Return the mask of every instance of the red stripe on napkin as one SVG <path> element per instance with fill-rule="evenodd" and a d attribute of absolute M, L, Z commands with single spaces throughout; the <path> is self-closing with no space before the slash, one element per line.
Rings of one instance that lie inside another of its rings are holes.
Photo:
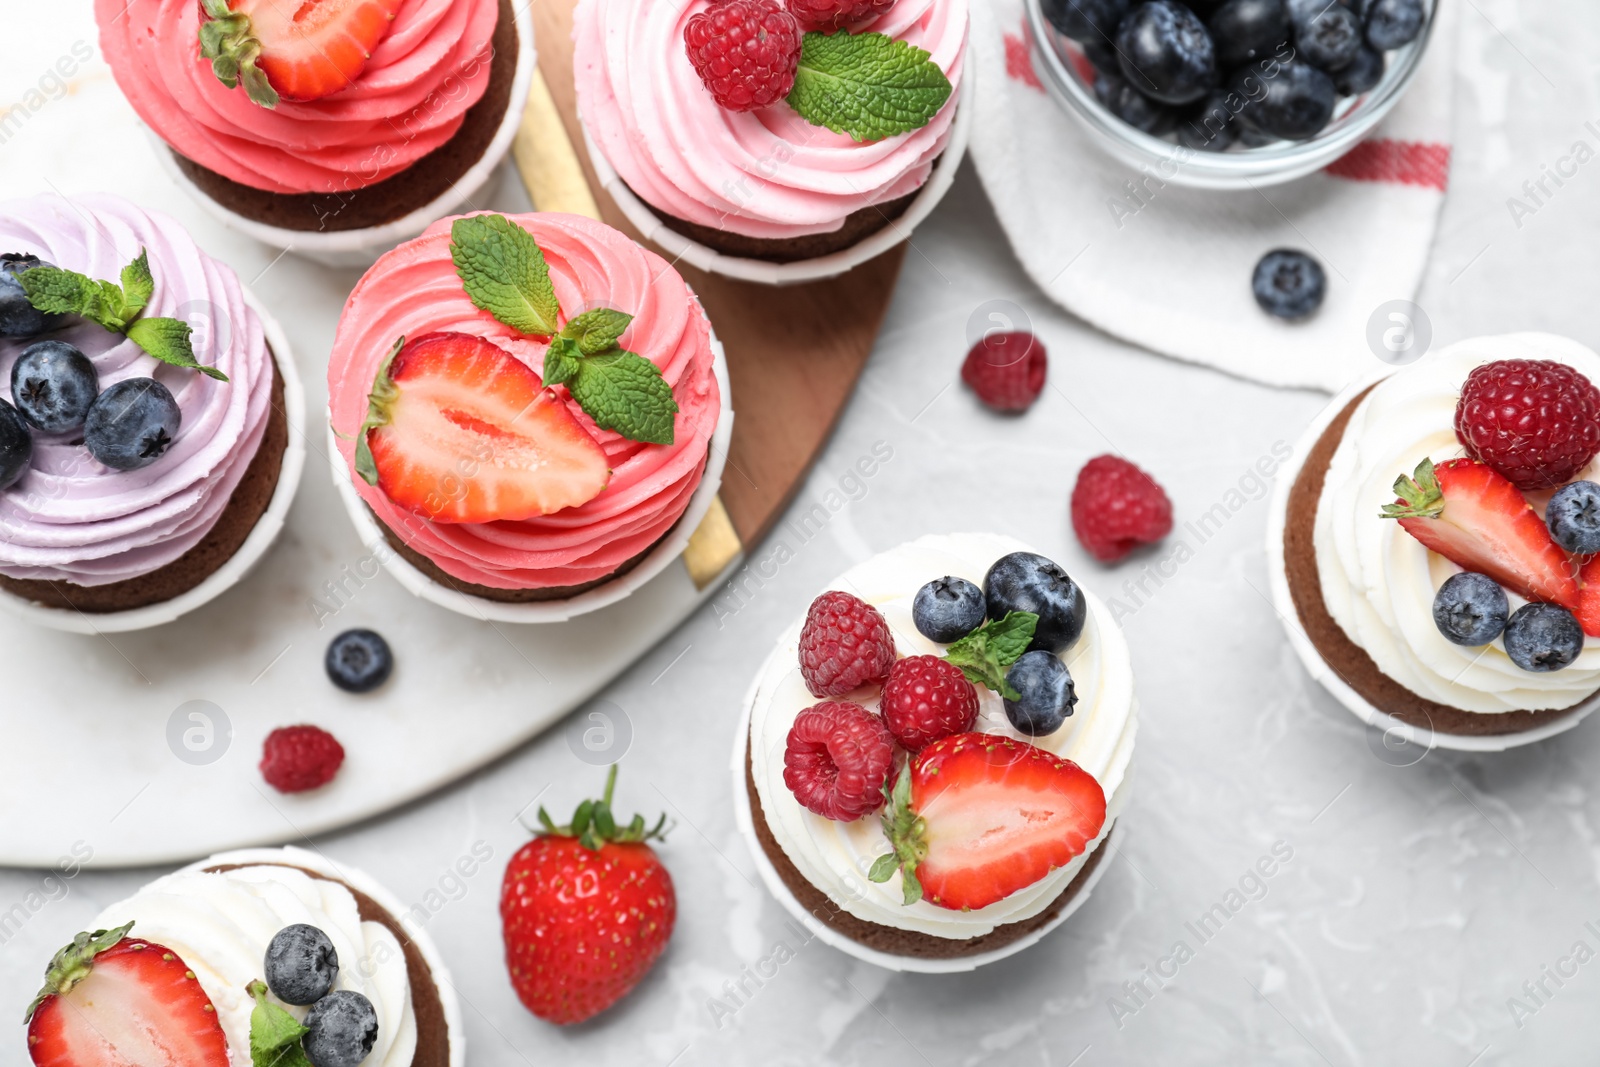
<path fill-rule="evenodd" d="M 1031 48 L 1031 34 L 1025 17 L 1022 22 L 1020 36 L 1008 34 L 1004 35 L 1005 60 L 1007 76 L 1043 93 L 1044 87 L 1033 66 Z"/>
<path fill-rule="evenodd" d="M 1444 193 L 1448 187 L 1451 147 L 1445 144 L 1404 141 L 1378 138 L 1361 142 L 1348 153 L 1325 168 L 1328 175 L 1358 181 L 1388 182 L 1432 188 Z"/>

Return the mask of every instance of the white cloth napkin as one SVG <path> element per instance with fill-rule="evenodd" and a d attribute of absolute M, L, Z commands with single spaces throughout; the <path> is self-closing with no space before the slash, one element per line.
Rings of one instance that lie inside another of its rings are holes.
<path fill-rule="evenodd" d="M 1098 149 L 1077 119 L 1046 94 L 1036 70 L 1022 0 L 987 0 L 972 6 L 972 45 L 980 86 L 972 143 L 974 162 L 1004 229 L 1027 273 L 1053 300 L 1106 332 L 1163 354 L 1276 385 L 1336 391 L 1376 361 L 1367 339 L 1368 321 L 1389 300 L 1411 300 L 1419 284 L 1448 182 L 1457 4 L 1440 2 L 1429 50 L 1407 94 L 1367 141 L 1325 170 L 1285 185 L 1235 192 L 1188 189 L 1169 183 L 1131 216 L 1124 183 L 1142 175 Z M 1261 255 L 1279 246 L 1303 250 L 1321 260 L 1328 278 L 1327 298 L 1313 318 L 1286 324 L 1263 313 L 1253 299 L 1250 277 Z"/>

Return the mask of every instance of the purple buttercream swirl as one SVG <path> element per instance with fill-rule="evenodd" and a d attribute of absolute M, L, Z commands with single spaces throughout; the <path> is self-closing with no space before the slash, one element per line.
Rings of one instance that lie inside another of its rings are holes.
<path fill-rule="evenodd" d="M 227 373 L 229 382 L 159 362 L 124 337 L 82 320 L 50 336 L 77 346 L 94 362 L 103 389 L 122 379 L 152 376 L 168 387 L 181 408 L 182 422 L 174 443 L 160 460 L 138 471 L 122 472 L 104 467 L 88 454 L 80 436 L 36 433 L 32 466 L 19 482 L 0 494 L 0 574 L 19 579 L 57 580 L 92 587 L 140 577 L 171 563 L 198 544 L 215 525 L 257 451 L 268 421 L 272 367 L 262 327 L 233 271 L 201 251 L 178 222 L 109 194 L 49 196 L 0 203 L 0 253 L 31 253 L 48 262 L 98 279 L 117 281 L 123 267 L 145 249 L 156 287 L 144 316 L 177 318 L 191 323 L 196 358 Z M 0 395 L 9 400 L 13 360 L 35 340 L 0 340 Z"/>

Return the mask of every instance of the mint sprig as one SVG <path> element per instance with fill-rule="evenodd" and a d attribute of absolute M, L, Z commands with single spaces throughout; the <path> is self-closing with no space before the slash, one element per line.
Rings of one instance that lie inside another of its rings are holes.
<path fill-rule="evenodd" d="M 124 334 L 150 356 L 170 365 L 194 369 L 220 381 L 229 381 L 228 376 L 216 367 L 200 364 L 195 357 L 191 340 L 192 328 L 177 318 L 140 318 L 154 293 L 154 280 L 145 250 L 141 249 L 139 256 L 121 271 L 121 284 L 91 278 L 75 272 L 51 266 L 34 267 L 17 276 L 32 306 L 43 313 L 81 316 L 112 332 Z"/>
<path fill-rule="evenodd" d="M 1011 700 L 1020 700 L 1020 694 L 1006 682 L 1007 671 L 1026 651 L 1033 638 L 1039 619 L 1038 615 L 1028 612 L 1011 611 L 998 621 L 987 621 L 979 628 L 951 645 L 945 655 L 946 661 L 958 667 L 974 684 L 984 686 Z"/>
<path fill-rule="evenodd" d="M 832 35 L 810 31 L 803 36 L 802 50 L 794 85 L 786 100 L 793 109 L 809 122 L 860 141 L 876 140 L 915 130 L 928 124 L 954 93 L 950 81 L 925 50 L 877 32 L 854 34 L 842 29 Z"/>
<path fill-rule="evenodd" d="M 250 1047 L 252 1067 L 312 1067 L 303 1049 L 301 1039 L 309 1030 L 281 1007 L 267 1000 L 268 989 L 264 982 L 257 980 L 250 983 L 246 988 L 256 1005 L 252 1011 L 250 1025 Z"/>
<path fill-rule="evenodd" d="M 503 215 L 480 215 L 457 220 L 451 227 L 451 256 L 470 301 L 500 322 L 524 334 L 551 338 L 541 377 L 547 386 L 565 385 L 576 402 L 598 427 L 642 443 L 669 445 L 675 441 L 675 416 L 680 410 L 660 369 L 642 356 L 620 348 L 619 339 L 633 321 L 630 314 L 606 307 L 583 312 L 560 328 L 561 310 L 550 278 L 548 265 L 533 235 Z"/>

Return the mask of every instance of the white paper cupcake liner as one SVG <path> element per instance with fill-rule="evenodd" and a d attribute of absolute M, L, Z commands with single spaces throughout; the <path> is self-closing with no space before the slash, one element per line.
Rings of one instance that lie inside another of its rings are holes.
<path fill-rule="evenodd" d="M 449 1067 L 465 1067 L 465 1033 L 462 1015 L 450 972 L 430 935 L 419 924 L 403 922 L 408 908 L 385 887 L 362 871 L 349 866 L 335 863 L 320 851 L 311 851 L 294 847 L 241 849 L 219 853 L 184 867 L 180 873 L 200 872 L 212 867 L 238 865 L 272 865 L 297 867 L 343 883 L 370 898 L 400 923 L 428 966 L 439 996 L 446 1023 L 449 1045 Z"/>
<path fill-rule="evenodd" d="M 615 604 L 640 589 L 681 555 L 718 494 L 727 459 L 734 418 L 730 384 L 724 350 L 713 330 L 710 339 L 721 402 L 717 426 L 711 439 L 704 473 L 686 511 L 669 533 L 632 570 L 569 599 L 523 603 L 494 601 L 439 584 L 396 552 L 351 481 L 351 472 L 338 449 L 330 419 L 328 437 L 332 476 L 341 500 L 365 548 L 413 595 L 475 620 L 525 624 L 558 623 Z"/>
<path fill-rule="evenodd" d="M 194 184 L 178 165 L 167 145 L 149 130 L 152 148 L 163 171 L 207 211 L 230 228 L 270 246 L 283 249 L 331 267 L 368 267 L 392 247 L 420 235 L 430 224 L 455 213 L 481 196 L 509 151 L 522 119 L 537 59 L 530 4 L 518 4 L 515 19 L 519 41 L 518 57 L 506 114 L 483 156 L 439 197 L 399 219 L 378 226 L 344 231 L 310 231 L 282 228 L 249 219 L 218 203 Z"/>
<path fill-rule="evenodd" d="M 247 288 L 244 298 L 259 318 L 284 386 L 284 398 L 288 427 L 288 438 L 277 485 L 267 509 L 238 551 L 196 587 L 170 600 L 121 612 L 89 613 L 44 605 L 0 589 L 0 609 L 31 623 L 59 631 L 93 635 L 141 630 L 169 623 L 219 597 L 240 581 L 263 556 L 281 532 L 304 470 L 306 455 L 306 403 L 303 385 L 286 335 L 281 327 Z"/>
<path fill-rule="evenodd" d="M 947 145 L 928 179 L 902 216 L 852 247 L 822 257 L 779 263 L 724 254 L 678 233 L 627 186 L 584 129 L 585 147 L 600 183 L 643 237 L 662 248 L 674 262 L 681 261 L 708 272 L 755 283 L 779 286 L 811 282 L 839 276 L 908 240 L 916 226 L 926 219 L 950 189 L 969 142 L 977 73 L 970 62 L 964 69 L 961 95 Z"/>
<path fill-rule="evenodd" d="M 1395 372 L 1393 368 L 1381 366 L 1345 387 L 1314 420 L 1296 444 L 1292 456 L 1280 470 L 1273 492 L 1266 536 L 1266 557 L 1272 600 L 1293 649 L 1308 673 L 1358 719 L 1381 732 L 1398 747 L 1408 745 L 1464 751 L 1494 752 L 1536 743 L 1572 729 L 1600 705 L 1600 692 L 1563 717 L 1526 731 L 1495 735 L 1469 735 L 1448 733 L 1411 725 L 1381 711 L 1360 695 L 1328 665 L 1305 632 L 1291 594 L 1285 565 L 1284 542 L 1290 493 L 1310 452 L 1332 421 L 1363 391 Z"/>

